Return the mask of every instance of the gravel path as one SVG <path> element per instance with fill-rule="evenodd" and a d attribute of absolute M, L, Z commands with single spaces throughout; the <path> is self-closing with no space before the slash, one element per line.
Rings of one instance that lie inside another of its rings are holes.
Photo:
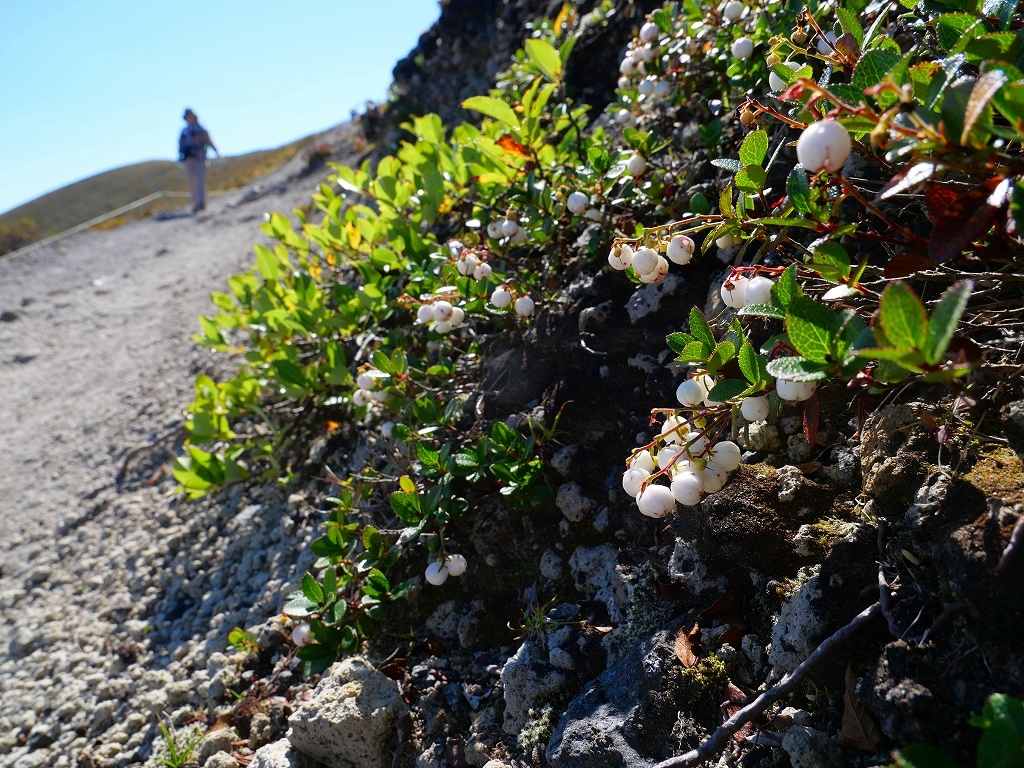
<path fill-rule="evenodd" d="M 158 716 L 214 701 L 224 690 L 208 685 L 224 661 L 207 666 L 214 647 L 223 648 L 228 627 L 262 616 L 256 603 L 270 611 L 283 582 L 300 566 L 302 531 L 276 554 L 267 548 L 293 527 L 284 498 L 243 498 L 238 491 L 219 501 L 190 506 L 167 494 L 166 453 L 134 459 L 129 482 L 119 489 L 113 483 L 127 453 L 179 427 L 196 372 L 226 364 L 191 342 L 199 314 L 211 312 L 209 292 L 224 289 L 226 278 L 248 266 L 265 211 L 287 211 L 304 204 L 327 173 L 302 176 L 300 162 L 257 187 L 214 196 L 206 213 L 144 220 L 108 231 L 81 233 L 0 263 L 0 638 L 0 766 L 134 764 L 145 754 Z M 339 142 L 345 147 L 350 134 L 342 127 Z"/>

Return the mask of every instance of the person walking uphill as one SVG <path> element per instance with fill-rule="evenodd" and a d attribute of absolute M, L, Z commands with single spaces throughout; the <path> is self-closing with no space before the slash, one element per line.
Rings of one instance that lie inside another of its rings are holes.
<path fill-rule="evenodd" d="M 199 123 L 196 114 L 190 109 L 186 109 L 182 118 L 188 123 L 179 136 L 179 160 L 184 163 L 194 213 L 205 210 L 206 163 L 207 147 L 212 148 L 216 156 L 220 156 L 207 131 Z"/>

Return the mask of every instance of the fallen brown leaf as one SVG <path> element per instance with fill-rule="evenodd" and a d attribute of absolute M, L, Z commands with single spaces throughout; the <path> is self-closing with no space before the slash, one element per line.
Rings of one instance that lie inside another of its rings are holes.
<path fill-rule="evenodd" d="M 720 722 L 723 722 L 731 717 L 742 708 L 748 697 L 746 693 L 730 682 L 725 689 L 720 707 Z M 738 745 L 744 744 L 747 738 L 754 735 L 755 729 L 753 722 L 748 721 L 732 737 L 734 742 Z"/>
<path fill-rule="evenodd" d="M 856 694 L 857 681 L 852 669 L 849 665 L 846 672 L 846 688 L 844 698 L 844 710 L 841 731 L 836 742 L 841 746 L 851 747 L 870 752 L 875 752 L 881 739 L 881 732 L 874 717 L 867 708 L 860 703 Z"/>
<path fill-rule="evenodd" d="M 695 624 L 692 630 L 688 630 L 684 627 L 680 628 L 675 641 L 675 652 L 677 657 L 684 667 L 690 668 L 696 665 L 699 661 L 698 656 L 694 653 L 692 640 L 699 630 L 699 626 Z"/>
<path fill-rule="evenodd" d="M 823 465 L 821 461 L 811 461 L 795 465 L 794 466 L 804 475 L 809 475 L 821 469 Z"/>

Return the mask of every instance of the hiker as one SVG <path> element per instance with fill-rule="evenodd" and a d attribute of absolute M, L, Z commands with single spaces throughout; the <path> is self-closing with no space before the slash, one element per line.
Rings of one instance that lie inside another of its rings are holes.
<path fill-rule="evenodd" d="M 179 161 L 184 163 L 194 213 L 205 210 L 206 158 L 207 147 L 211 148 L 219 159 L 220 155 L 213 143 L 208 132 L 199 124 L 196 114 L 190 109 L 186 109 L 182 118 L 188 123 L 179 136 Z"/>

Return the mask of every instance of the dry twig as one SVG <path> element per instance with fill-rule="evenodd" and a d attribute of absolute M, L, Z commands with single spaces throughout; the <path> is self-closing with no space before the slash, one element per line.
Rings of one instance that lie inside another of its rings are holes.
<path fill-rule="evenodd" d="M 994 571 L 998 574 L 1006 572 L 1009 568 L 1016 552 L 1024 542 L 1024 513 L 1019 518 L 1014 528 L 1009 541 L 1003 552 L 999 562 Z"/>
<path fill-rule="evenodd" d="M 797 689 L 813 668 L 832 652 L 834 648 L 848 639 L 881 612 L 881 605 L 876 602 L 856 616 L 853 620 L 830 636 L 795 669 L 773 687 L 763 692 L 736 712 L 708 737 L 699 747 L 684 754 L 661 762 L 654 768 L 691 768 L 714 758 L 742 726 Z"/>

